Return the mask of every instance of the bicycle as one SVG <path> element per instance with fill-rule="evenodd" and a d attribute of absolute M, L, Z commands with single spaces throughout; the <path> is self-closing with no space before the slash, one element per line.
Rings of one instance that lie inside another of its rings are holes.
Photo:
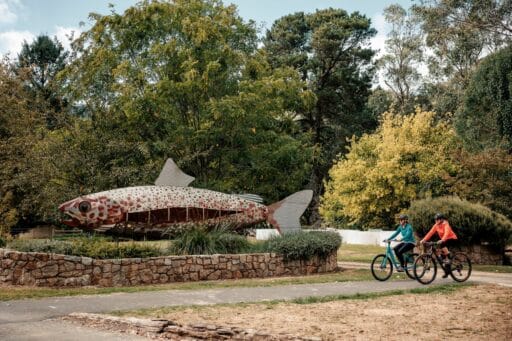
<path fill-rule="evenodd" d="M 471 261 L 465 253 L 461 252 L 456 252 L 447 259 L 449 259 L 447 263 L 444 262 L 441 256 L 436 242 L 426 242 L 425 245 L 427 249 L 419 256 L 415 260 L 413 268 L 413 272 L 416 279 L 423 284 L 428 284 L 435 280 L 437 273 L 437 263 L 439 263 L 444 272 L 452 277 L 452 279 L 458 282 L 464 282 L 470 277 L 472 269 Z"/>
<path fill-rule="evenodd" d="M 384 242 L 387 242 L 387 246 L 385 254 L 380 254 L 376 255 L 372 261 L 371 266 L 371 270 L 372 274 L 375 279 L 380 281 L 384 281 L 388 280 L 391 276 L 393 272 L 393 267 L 398 268 L 400 265 L 396 258 L 395 258 L 393 250 L 391 248 L 390 243 L 398 240 L 384 240 Z M 415 259 L 419 254 L 409 251 L 403 254 L 405 266 L 404 269 L 407 276 L 412 279 L 415 279 L 413 271 L 413 266 Z"/>

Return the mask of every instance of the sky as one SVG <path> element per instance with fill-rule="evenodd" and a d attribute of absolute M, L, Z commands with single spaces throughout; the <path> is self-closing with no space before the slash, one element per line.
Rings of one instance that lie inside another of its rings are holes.
<path fill-rule="evenodd" d="M 73 33 L 76 37 L 80 32 L 92 27 L 88 17 L 89 13 L 93 12 L 105 15 L 110 13 L 109 3 L 113 4 L 116 12 L 121 13 L 129 7 L 139 2 L 138 0 L 0 0 L 0 56 L 9 54 L 10 58 L 15 58 L 20 51 L 23 41 L 32 42 L 35 37 L 42 34 L 57 38 L 65 47 L 69 49 L 69 38 Z M 236 4 L 240 15 L 245 20 L 254 20 L 264 30 L 269 28 L 276 19 L 288 14 L 301 11 L 307 13 L 313 12 L 317 9 L 322 9 L 331 7 L 343 9 L 350 13 L 357 11 L 371 18 L 373 27 L 377 29 L 379 33 L 371 42 L 373 48 L 383 50 L 386 34 L 386 25 L 382 14 L 385 7 L 397 3 L 408 9 L 414 0 L 397 0 L 393 1 L 385 0 L 224 0 L 224 4 Z"/>

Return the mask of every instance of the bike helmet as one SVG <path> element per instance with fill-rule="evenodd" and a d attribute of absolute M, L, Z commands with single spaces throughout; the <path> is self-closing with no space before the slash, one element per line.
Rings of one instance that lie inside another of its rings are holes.
<path fill-rule="evenodd" d="M 434 217 L 434 220 L 442 219 L 446 219 L 444 215 L 441 213 L 436 213 Z"/>
<path fill-rule="evenodd" d="M 399 220 L 408 220 L 408 216 L 404 214 L 400 214 L 399 216 Z"/>

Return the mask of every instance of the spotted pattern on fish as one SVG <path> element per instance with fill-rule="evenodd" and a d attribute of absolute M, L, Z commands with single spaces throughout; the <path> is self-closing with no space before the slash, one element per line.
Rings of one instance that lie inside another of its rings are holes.
<path fill-rule="evenodd" d="M 268 215 L 268 208 L 261 204 L 236 196 L 209 190 L 190 187 L 156 186 L 139 186 L 111 190 L 79 197 L 60 205 L 59 209 L 73 219 L 65 223 L 72 226 L 80 226 L 93 228 L 116 225 L 127 221 L 137 213 L 150 212 L 161 210 L 179 208 L 217 210 L 220 216 L 212 218 L 200 214 L 191 216 L 192 220 L 215 222 L 226 221 L 250 224 L 266 220 Z M 159 224 L 162 228 L 177 223 L 171 220 Z M 228 214 L 222 216 L 223 212 Z"/>

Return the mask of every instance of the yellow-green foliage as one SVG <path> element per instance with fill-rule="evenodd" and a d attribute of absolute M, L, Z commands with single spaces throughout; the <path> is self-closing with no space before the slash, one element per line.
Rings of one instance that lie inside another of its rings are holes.
<path fill-rule="evenodd" d="M 406 116 L 389 113 L 384 114 L 380 125 L 375 133 L 362 136 L 359 140 L 353 139 L 349 148 L 349 152 L 336 163 L 329 172 L 330 180 L 326 182 L 326 191 L 321 200 L 320 213 L 327 222 L 335 224 L 346 222 L 363 228 L 380 227 L 391 227 L 396 214 L 407 208 L 412 200 L 439 195 L 445 192 L 444 178 L 446 174 L 454 171 L 455 166 L 449 158 L 450 151 L 455 145 L 455 134 L 446 124 L 435 122 L 435 113 L 421 111 L 417 109 L 415 113 Z"/>

